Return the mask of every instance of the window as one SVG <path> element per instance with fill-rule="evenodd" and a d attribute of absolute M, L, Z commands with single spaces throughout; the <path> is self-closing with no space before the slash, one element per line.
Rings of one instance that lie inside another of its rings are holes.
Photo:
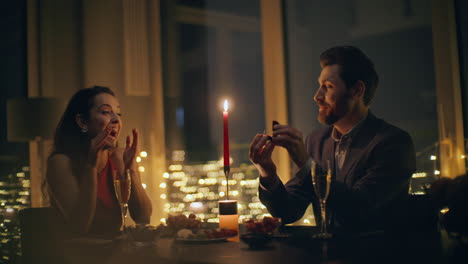
<path fill-rule="evenodd" d="M 249 218 L 263 215 L 266 211 L 264 206 L 260 204 L 257 196 L 258 180 L 256 171 L 248 159 L 249 145 L 255 134 L 265 131 L 265 110 L 263 83 L 262 49 L 259 12 L 259 1 L 227 1 L 178 1 L 176 5 L 166 2 L 163 21 L 163 39 L 167 40 L 164 44 L 165 63 L 167 73 L 164 93 L 167 155 L 169 169 L 165 186 L 167 189 L 165 213 L 185 213 L 194 212 L 205 221 L 217 221 L 218 200 L 228 197 L 226 185 L 229 185 L 229 198 L 238 200 L 239 214 Z M 231 177 L 227 182 L 222 167 L 223 136 L 222 101 L 227 98 L 230 102 L 229 125 L 231 166 Z"/>

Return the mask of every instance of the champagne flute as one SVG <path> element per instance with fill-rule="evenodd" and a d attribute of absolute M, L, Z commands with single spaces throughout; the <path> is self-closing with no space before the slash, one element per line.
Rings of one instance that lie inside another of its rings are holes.
<path fill-rule="evenodd" d="M 128 208 L 128 203 L 130 196 L 131 187 L 131 183 L 130 170 L 126 169 L 124 174 L 120 175 L 117 173 L 113 174 L 115 175 L 113 182 L 114 180 L 114 188 L 116 195 L 118 201 L 121 207 L 121 211 L 122 223 L 121 231 L 125 232 L 126 230 L 126 224 L 125 222 L 127 214 Z"/>
<path fill-rule="evenodd" d="M 313 159 L 311 162 L 311 172 L 312 182 L 315 193 L 319 200 L 321 221 L 320 228 L 320 232 L 314 237 L 326 239 L 331 238 L 332 235 L 328 232 L 327 226 L 328 222 L 326 210 L 326 205 L 330 191 L 330 188 L 332 176 L 331 166 L 329 160 L 327 160 L 327 168 L 326 170 L 317 165 Z"/>

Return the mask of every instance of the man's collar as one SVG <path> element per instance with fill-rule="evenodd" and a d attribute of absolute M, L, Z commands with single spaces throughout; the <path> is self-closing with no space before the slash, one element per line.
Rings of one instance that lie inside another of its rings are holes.
<path fill-rule="evenodd" d="M 336 142 L 340 141 L 341 138 L 345 136 L 348 138 L 352 139 L 359 131 L 362 126 L 362 125 L 369 115 L 369 111 L 367 111 L 367 112 L 363 118 L 352 128 L 346 133 L 345 134 L 340 136 L 340 132 L 333 126 L 331 136 Z"/>

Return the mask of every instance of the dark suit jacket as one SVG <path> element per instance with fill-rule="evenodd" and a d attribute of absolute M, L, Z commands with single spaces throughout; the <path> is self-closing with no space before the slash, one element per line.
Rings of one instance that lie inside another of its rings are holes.
<path fill-rule="evenodd" d="M 411 137 L 404 131 L 375 117 L 370 111 L 362 126 L 353 139 L 347 153 L 343 166 L 338 175 L 334 175 L 327 207 L 332 212 L 334 221 L 339 224 L 341 231 L 357 232 L 386 229 L 398 226 L 406 220 L 404 216 L 406 212 L 405 204 L 408 196 L 409 181 L 415 170 L 415 153 Z M 312 186 L 310 172 L 310 164 L 306 164 L 289 182 L 284 185 L 280 182 L 269 186 L 266 191 L 260 187 L 259 192 L 260 199 L 273 216 L 281 217 L 285 223 L 293 222 L 301 218 L 311 201 L 315 209 L 319 208 Z M 322 167 L 326 167 L 326 160 L 330 160 L 334 169 L 334 141 L 331 135 L 333 127 L 329 126 L 313 131 L 306 139 L 305 143 L 310 157 Z"/>

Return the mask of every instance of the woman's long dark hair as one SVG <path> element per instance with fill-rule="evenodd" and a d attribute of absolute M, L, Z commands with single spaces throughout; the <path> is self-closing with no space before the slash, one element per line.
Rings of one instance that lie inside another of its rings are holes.
<path fill-rule="evenodd" d="M 51 156 L 58 153 L 64 154 L 70 157 L 73 167 L 80 166 L 82 161 L 86 157 L 89 146 L 89 138 L 87 134 L 82 132 L 81 129 L 76 122 L 76 116 L 79 115 L 85 120 L 89 119 L 90 110 L 94 103 L 94 98 L 101 93 L 106 93 L 115 96 L 114 92 L 110 88 L 99 86 L 93 86 L 93 87 L 80 90 L 73 95 L 68 104 L 57 126 L 54 139 L 53 150 Z"/>
<path fill-rule="evenodd" d="M 90 140 L 87 134 L 82 132 L 81 129 L 76 122 L 76 117 L 78 114 L 85 120 L 89 120 L 90 110 L 94 103 L 94 98 L 101 93 L 106 93 L 115 96 L 114 92 L 110 88 L 99 86 L 93 86 L 93 87 L 82 89 L 75 93 L 70 100 L 56 128 L 53 146 L 53 150 L 49 157 L 49 158 L 55 154 L 65 154 L 70 158 L 72 165 L 72 169 L 75 176 L 79 175 L 79 170 L 86 158 Z M 50 206 L 51 204 L 50 196 L 48 190 L 47 177 L 44 177 L 42 183 L 43 201 L 44 205 Z"/>

